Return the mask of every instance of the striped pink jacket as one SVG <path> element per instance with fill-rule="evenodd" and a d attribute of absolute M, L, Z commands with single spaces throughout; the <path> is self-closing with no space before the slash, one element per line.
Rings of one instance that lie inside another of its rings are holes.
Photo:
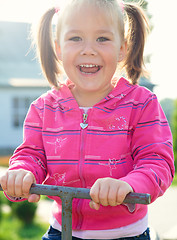
<path fill-rule="evenodd" d="M 135 192 L 146 193 L 151 194 L 153 201 L 164 193 L 166 189 L 170 186 L 174 172 L 172 141 L 170 129 L 165 116 L 155 95 L 143 87 L 136 85 L 132 85 L 122 77 L 112 92 L 100 102 L 96 104 L 88 111 L 88 115 L 83 115 L 83 111 L 79 107 L 68 86 L 63 85 L 60 90 L 52 90 L 43 95 L 32 104 L 26 118 L 24 126 L 24 141 L 22 145 L 18 147 L 10 161 L 10 169 L 16 169 L 23 168 L 32 171 L 36 178 L 37 182 L 52 185 L 57 185 L 90 188 L 98 178 L 109 177 L 120 179 L 130 184 Z M 96 212 L 89 207 L 88 200 L 78 199 L 74 199 L 73 204 L 73 229 L 83 229 L 96 230 L 118 228 L 135 222 L 144 217 L 147 212 L 147 207 L 142 205 L 137 204 L 134 213 L 130 212 L 126 206 L 122 205 L 115 207 L 110 206 L 106 207 L 101 206 L 100 210 Z M 56 203 L 53 214 L 61 225 L 61 200 L 57 197 L 53 197 Z"/>

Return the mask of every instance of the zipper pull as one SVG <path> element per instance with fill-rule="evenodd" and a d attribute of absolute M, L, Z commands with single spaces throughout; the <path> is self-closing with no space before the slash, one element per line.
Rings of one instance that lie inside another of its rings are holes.
<path fill-rule="evenodd" d="M 83 116 L 83 123 L 80 123 L 81 128 L 84 129 L 88 127 L 88 123 L 86 123 L 88 115 L 89 114 L 84 113 Z"/>

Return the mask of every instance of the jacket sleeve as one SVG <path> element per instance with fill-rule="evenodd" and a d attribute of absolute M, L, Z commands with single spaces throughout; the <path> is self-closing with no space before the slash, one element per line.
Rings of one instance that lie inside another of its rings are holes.
<path fill-rule="evenodd" d="M 15 151 L 13 155 L 10 160 L 9 170 L 20 169 L 24 169 L 30 171 L 34 174 L 37 183 L 41 183 L 44 181 L 47 172 L 46 161 L 45 153 L 43 145 L 42 132 L 43 110 L 43 101 L 41 98 L 32 103 L 31 105 L 25 120 L 24 125 L 23 142 Z"/>
<path fill-rule="evenodd" d="M 133 126 L 133 130 L 131 146 L 132 156 L 134 163 L 133 170 L 126 176 L 120 179 L 125 181 L 131 185 L 135 192 L 143 193 L 147 193 L 151 194 L 151 198 L 152 202 L 158 197 L 162 195 L 165 191 L 171 184 L 173 179 L 174 173 L 174 162 L 172 142 L 172 136 L 169 125 L 162 109 L 156 97 L 153 93 L 150 98 L 146 100 L 141 110 L 141 112 L 135 125 Z"/>

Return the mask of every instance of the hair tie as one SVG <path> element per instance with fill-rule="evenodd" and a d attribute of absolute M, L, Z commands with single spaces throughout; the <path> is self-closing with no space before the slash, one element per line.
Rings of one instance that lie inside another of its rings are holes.
<path fill-rule="evenodd" d="M 55 13 L 58 14 L 60 10 L 60 8 L 59 7 L 55 7 Z"/>
<path fill-rule="evenodd" d="M 120 5 L 122 12 L 123 14 L 124 12 L 125 5 L 123 1 L 120 1 L 119 5 Z"/>

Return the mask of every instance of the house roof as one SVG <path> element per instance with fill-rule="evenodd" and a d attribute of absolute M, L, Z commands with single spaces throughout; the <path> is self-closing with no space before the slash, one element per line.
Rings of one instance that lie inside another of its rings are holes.
<path fill-rule="evenodd" d="M 35 53 L 33 49 L 30 49 L 31 43 L 30 37 L 30 32 L 31 26 L 29 23 L 9 22 L 0 22 L 0 86 L 14 86 L 14 79 L 18 80 L 18 87 L 20 82 L 22 86 L 32 85 L 32 81 L 34 83 L 40 79 L 39 83 L 36 85 L 40 86 L 48 85 L 47 81 L 43 77 L 38 61 L 35 57 Z"/>

